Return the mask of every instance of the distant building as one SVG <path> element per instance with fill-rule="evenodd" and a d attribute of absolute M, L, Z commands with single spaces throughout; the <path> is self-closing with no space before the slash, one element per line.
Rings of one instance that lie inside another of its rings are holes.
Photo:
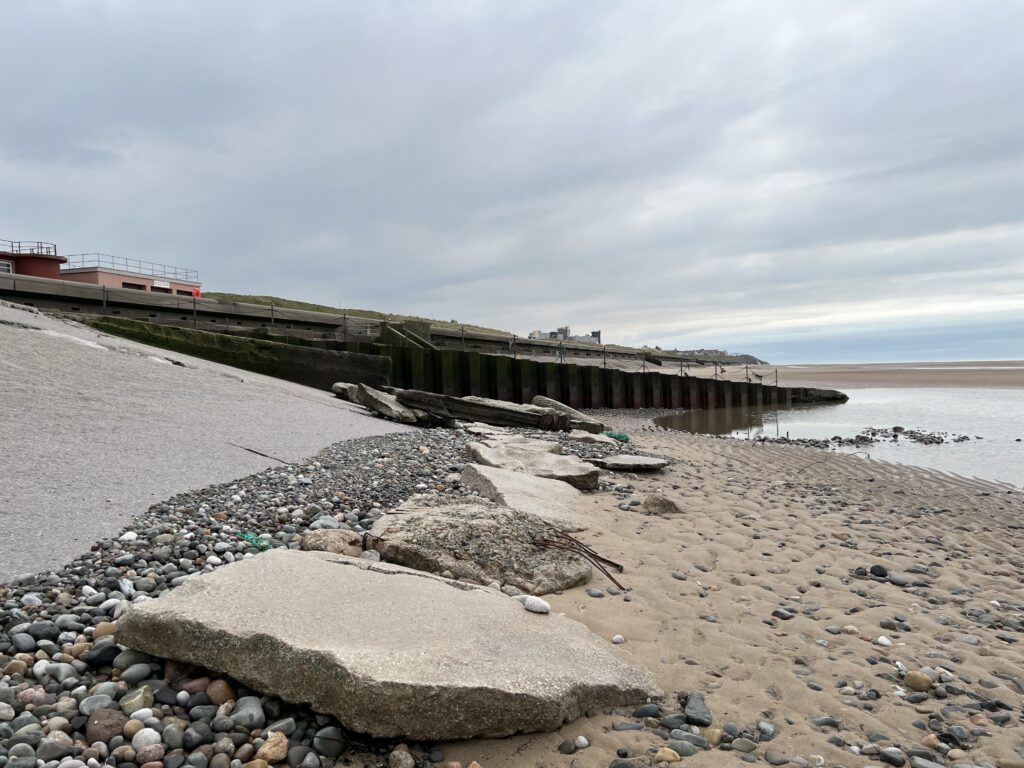
<path fill-rule="evenodd" d="M 712 349 L 697 349 L 693 350 L 683 350 L 679 353 L 687 356 L 706 357 L 724 357 L 728 355 L 728 352 L 724 350 Z"/>
<path fill-rule="evenodd" d="M 60 267 L 60 279 L 103 286 L 182 296 L 199 296 L 202 290 L 196 270 L 101 254 L 74 254 L 67 257 L 67 263 Z"/>
<path fill-rule="evenodd" d="M 189 269 L 100 254 L 79 254 L 58 256 L 56 244 L 38 241 L 12 241 L 0 239 L 0 273 L 64 280 L 102 286 L 182 296 L 200 296 L 201 288 L 197 271 Z"/>
<path fill-rule="evenodd" d="M 528 335 L 528 339 L 539 340 L 546 340 L 569 341 L 578 343 L 601 344 L 601 330 L 593 331 L 588 335 L 580 336 L 572 336 L 570 326 L 563 326 L 554 331 L 531 331 Z"/>

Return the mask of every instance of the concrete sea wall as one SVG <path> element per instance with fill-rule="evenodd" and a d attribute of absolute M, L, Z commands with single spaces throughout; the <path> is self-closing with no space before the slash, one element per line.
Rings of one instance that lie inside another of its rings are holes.
<path fill-rule="evenodd" d="M 144 343 L 262 374 L 291 381 L 320 389 L 329 389 L 334 382 L 341 380 L 373 386 L 389 383 L 391 363 L 389 358 L 381 355 L 297 345 L 257 338 L 208 332 L 121 318 L 91 317 L 86 321 L 98 330 Z"/>

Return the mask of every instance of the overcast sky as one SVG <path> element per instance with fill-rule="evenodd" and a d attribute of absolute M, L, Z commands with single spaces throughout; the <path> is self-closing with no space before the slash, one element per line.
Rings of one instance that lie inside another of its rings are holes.
<path fill-rule="evenodd" d="M 601 328 L 607 341 L 675 347 L 723 347 L 780 362 L 1024 358 L 1024 2 L 681 1 L 349 2 L 37 2 L 1 0 L 0 238 L 54 241 L 62 253 L 99 252 L 197 268 L 206 290 L 269 294 L 343 306 L 452 318 L 520 332 L 569 324 L 578 332 Z"/>

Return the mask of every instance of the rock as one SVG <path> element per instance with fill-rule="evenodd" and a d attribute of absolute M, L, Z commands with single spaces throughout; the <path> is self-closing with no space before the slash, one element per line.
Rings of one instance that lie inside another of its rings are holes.
<path fill-rule="evenodd" d="M 591 578 L 592 565 L 581 557 L 559 548 L 540 546 L 535 541 L 551 538 L 555 533 L 549 524 L 535 515 L 502 507 L 468 503 L 426 507 L 415 501 L 410 501 L 378 519 L 371 528 L 368 544 L 386 561 L 423 571 L 439 574 L 449 572 L 457 578 L 468 579 L 485 584 L 495 581 L 512 585 L 526 593 L 543 594 L 566 589 L 585 583 Z"/>
<path fill-rule="evenodd" d="M 162 737 L 159 732 L 151 728 L 143 728 L 132 736 L 131 743 L 133 748 L 137 752 L 146 747 L 162 743 Z"/>
<path fill-rule="evenodd" d="M 600 458 L 591 459 L 592 463 L 604 469 L 615 471 L 633 472 L 642 471 L 657 471 L 669 466 L 670 462 L 666 459 L 626 454 L 618 454 Z"/>
<path fill-rule="evenodd" d="M 680 755 L 670 748 L 664 746 L 659 748 L 655 755 L 654 759 L 655 763 L 662 762 L 671 763 L 679 762 L 681 759 Z"/>
<path fill-rule="evenodd" d="M 411 409 L 400 403 L 396 397 L 360 383 L 354 393 L 356 402 L 388 419 L 399 423 L 414 424 L 418 421 L 416 416 Z"/>
<path fill-rule="evenodd" d="M 656 515 L 672 515 L 684 512 L 678 501 L 662 494 L 650 494 L 643 499 L 643 509 L 647 514 Z"/>
<path fill-rule="evenodd" d="M 359 557 L 363 551 L 362 542 L 362 535 L 350 530 L 337 530 L 319 529 L 321 530 L 307 531 L 302 537 L 301 548 L 306 551 L 322 551 L 337 554 L 342 554 L 354 557 Z"/>
<path fill-rule="evenodd" d="M 583 625 L 558 615 L 532 616 L 511 599 L 489 590 L 390 565 L 325 553 L 277 548 L 200 575 L 153 600 L 132 604 L 119 621 L 117 641 L 157 656 L 197 664 L 244 680 L 255 689 L 336 717 L 348 728 L 375 736 L 437 741 L 557 729 L 592 708 L 616 707 L 658 696 L 651 674 L 625 663 Z"/>
<path fill-rule="evenodd" d="M 116 709 L 117 706 L 109 695 L 101 694 L 89 696 L 82 700 L 79 705 L 79 710 L 83 716 L 89 717 L 97 711 L 109 709 Z"/>
<path fill-rule="evenodd" d="M 490 447 L 482 443 L 472 442 L 466 444 L 466 450 L 473 461 L 486 466 L 499 468 L 544 478 L 563 481 L 581 490 L 594 490 L 598 488 L 600 473 L 594 465 L 580 460 L 574 457 L 542 453 L 510 444 Z"/>
<path fill-rule="evenodd" d="M 332 385 L 331 390 L 338 398 L 352 402 L 358 402 L 356 399 L 356 394 L 358 391 L 358 386 L 356 385 L 343 382 L 337 382 Z"/>
<path fill-rule="evenodd" d="M 247 696 L 237 700 L 234 708 L 231 712 L 230 718 L 234 725 L 249 729 L 262 728 L 266 721 L 266 717 L 260 699 L 255 696 Z"/>
<path fill-rule="evenodd" d="M 569 532 L 581 531 L 586 527 L 574 511 L 574 505 L 582 495 L 579 490 L 564 482 L 500 468 L 475 464 L 467 464 L 462 474 L 462 486 L 471 491 L 477 491 L 482 497 L 512 509 L 533 514 Z"/>
<path fill-rule="evenodd" d="M 43 762 L 56 761 L 70 755 L 72 750 L 70 744 L 66 744 L 51 738 L 45 738 L 40 741 L 35 750 L 35 757 Z"/>
<path fill-rule="evenodd" d="M 226 680 L 218 679 L 211 682 L 207 687 L 205 692 L 212 703 L 219 706 L 229 701 L 236 699 L 236 693 L 230 684 Z"/>
<path fill-rule="evenodd" d="M 933 683 L 931 677 L 925 673 L 920 671 L 909 671 L 903 681 L 907 687 L 913 691 L 924 692 L 930 691 Z"/>
<path fill-rule="evenodd" d="M 131 715 L 132 713 L 141 709 L 147 709 L 152 707 L 154 703 L 154 696 L 149 686 L 143 686 L 142 688 L 131 691 L 123 696 L 118 703 L 122 712 L 127 715 Z"/>
<path fill-rule="evenodd" d="M 589 416 L 566 405 L 554 399 L 538 395 L 531 400 L 532 405 L 555 410 L 565 414 L 570 417 L 570 426 L 576 431 L 580 431 L 590 434 L 599 434 L 605 431 L 605 425 Z M 614 443 L 613 438 L 606 438 Z"/>
<path fill-rule="evenodd" d="M 269 734 L 265 743 L 256 751 L 256 758 L 266 761 L 269 764 L 275 764 L 284 760 L 287 756 L 289 746 L 288 737 L 283 733 L 277 731 Z"/>
<path fill-rule="evenodd" d="M 389 757 L 388 768 L 416 768 L 416 761 L 407 749 L 397 748 L 390 753 Z"/>
<path fill-rule="evenodd" d="M 683 713 L 687 723 L 703 727 L 709 727 L 712 723 L 712 716 L 702 693 L 693 692 L 687 698 Z"/>
<path fill-rule="evenodd" d="M 757 744 L 752 740 L 745 737 L 741 737 L 733 740 L 731 744 L 733 750 L 743 753 L 749 753 L 755 751 Z"/>
<path fill-rule="evenodd" d="M 542 614 L 546 614 L 550 612 L 550 605 L 540 597 L 530 595 L 523 600 L 523 604 L 526 610 L 535 613 Z"/>
<path fill-rule="evenodd" d="M 339 728 L 335 726 L 328 726 L 321 729 L 315 733 L 313 741 L 313 746 L 316 751 L 325 756 L 335 758 L 341 755 L 345 748 L 347 741 Z"/>

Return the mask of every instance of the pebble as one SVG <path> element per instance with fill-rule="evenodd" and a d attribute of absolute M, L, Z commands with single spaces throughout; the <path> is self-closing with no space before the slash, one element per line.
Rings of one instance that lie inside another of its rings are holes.
<path fill-rule="evenodd" d="M 673 750 L 667 747 L 660 747 L 657 751 L 654 757 L 656 763 L 660 762 L 673 763 L 679 762 L 681 759 L 680 755 Z"/>
<path fill-rule="evenodd" d="M 757 745 L 753 740 L 745 737 L 740 737 L 734 739 L 731 743 L 732 750 L 744 753 L 748 753 L 752 752 L 756 749 Z"/>
<path fill-rule="evenodd" d="M 548 614 L 550 611 L 550 606 L 546 601 L 539 597 L 532 595 L 528 595 L 523 601 L 524 608 L 528 611 L 539 614 Z"/>
<path fill-rule="evenodd" d="M 931 690 L 933 682 L 929 675 L 921 671 L 912 671 L 907 673 L 904 679 L 905 686 L 914 691 L 925 692 Z"/>

